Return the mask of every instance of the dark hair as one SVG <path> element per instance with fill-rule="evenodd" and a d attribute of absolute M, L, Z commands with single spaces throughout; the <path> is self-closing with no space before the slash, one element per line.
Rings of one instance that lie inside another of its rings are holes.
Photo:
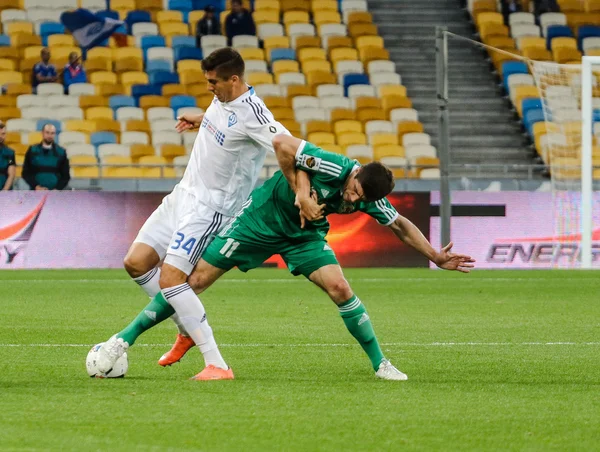
<path fill-rule="evenodd" d="M 371 202 L 381 199 L 391 193 L 395 185 L 394 178 L 391 170 L 384 165 L 378 162 L 371 162 L 361 168 L 356 177 L 363 190 L 366 201 Z"/>
<path fill-rule="evenodd" d="M 3 130 L 6 126 L 4 122 L 0 120 L 0 130 Z"/>
<path fill-rule="evenodd" d="M 201 66 L 203 71 L 207 72 L 215 70 L 218 77 L 224 80 L 229 80 L 234 74 L 242 78 L 245 71 L 245 64 L 243 59 L 237 51 L 229 47 L 214 50 L 209 56 L 202 60 Z"/>

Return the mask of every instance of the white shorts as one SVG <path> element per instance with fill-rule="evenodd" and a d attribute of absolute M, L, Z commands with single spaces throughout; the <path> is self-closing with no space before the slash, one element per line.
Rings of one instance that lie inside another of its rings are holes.
<path fill-rule="evenodd" d="M 143 225 L 134 241 L 144 243 L 154 248 L 164 262 L 177 268 L 189 276 L 203 252 L 217 234 L 230 222 L 231 218 L 224 216 L 197 200 L 195 196 L 177 185 L 171 194 L 166 196 L 159 207 L 153 212 Z"/>

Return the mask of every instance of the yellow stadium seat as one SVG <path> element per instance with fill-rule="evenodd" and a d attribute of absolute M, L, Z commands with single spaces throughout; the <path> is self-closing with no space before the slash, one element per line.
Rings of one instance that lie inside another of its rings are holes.
<path fill-rule="evenodd" d="M 55 47 L 59 47 L 63 46 L 70 47 L 76 46 L 73 37 L 70 35 L 62 35 L 56 34 L 48 36 L 48 46 L 52 48 Z"/>
<path fill-rule="evenodd" d="M 17 157 L 17 164 L 21 163 L 22 165 L 23 161 L 22 159 L 20 163 L 18 157 L 20 156 L 23 158 L 26 153 L 29 146 L 25 144 L 19 143 L 12 143 L 10 147 L 14 150 Z"/>
<path fill-rule="evenodd" d="M 19 60 L 19 68 L 18 70 L 23 73 L 30 72 L 32 71 L 34 66 L 40 61 L 40 57 L 35 57 L 33 58 L 28 58 Z"/>
<path fill-rule="evenodd" d="M 404 134 L 409 133 L 423 133 L 424 129 L 423 124 L 418 121 L 403 121 L 398 124 L 397 129 L 398 137 L 400 142 L 402 142 L 402 138 Z"/>
<path fill-rule="evenodd" d="M 300 72 L 300 67 L 298 61 L 292 60 L 278 60 L 272 64 L 272 68 L 273 72 L 276 76 L 283 73 L 294 72 Z"/>
<path fill-rule="evenodd" d="M 120 122 L 115 120 L 111 118 L 97 118 L 93 120 L 95 124 L 95 130 L 98 131 L 114 132 L 118 138 L 121 131 L 121 126 Z"/>
<path fill-rule="evenodd" d="M 541 37 L 525 36 L 520 38 L 519 43 L 520 41 L 520 47 L 523 51 L 530 48 L 539 48 L 546 49 L 546 39 Z M 495 39 L 499 39 L 502 37 L 498 37 Z"/>
<path fill-rule="evenodd" d="M 364 96 L 362 97 L 356 98 L 355 103 L 355 108 L 357 111 L 368 108 L 381 109 L 381 100 L 376 97 Z"/>
<path fill-rule="evenodd" d="M 477 18 L 476 24 L 479 29 L 482 25 L 490 24 L 504 24 L 504 18 L 501 13 L 495 12 L 485 12 L 479 14 Z"/>
<path fill-rule="evenodd" d="M 381 60 L 389 60 L 389 52 L 385 49 L 373 47 L 364 47 L 359 50 L 359 55 L 361 60 L 366 67 L 370 61 Z"/>
<path fill-rule="evenodd" d="M 147 156 L 155 155 L 155 151 L 154 147 L 150 145 L 138 144 L 134 144 L 130 146 L 130 155 L 133 161 L 137 161 L 140 157 Z M 142 129 L 138 131 L 143 131 Z"/>
<path fill-rule="evenodd" d="M 187 70 L 179 73 L 180 83 L 188 87 L 188 93 L 191 94 L 190 89 L 190 85 L 193 85 L 201 83 L 203 79 L 203 72 L 194 70 Z M 203 90 L 206 90 L 205 86 Z"/>
<path fill-rule="evenodd" d="M 108 119 L 113 120 L 113 110 L 108 107 L 91 107 L 86 109 L 85 114 L 85 119 L 89 120 L 104 119 Z"/>
<path fill-rule="evenodd" d="M 141 168 L 133 166 L 132 158 L 128 157 L 109 155 L 102 160 L 102 176 L 108 178 L 139 178 L 143 176 L 143 172 Z M 113 165 L 120 165 L 118 166 L 111 166 Z"/>
<path fill-rule="evenodd" d="M 10 36 L 12 46 L 18 48 L 22 48 L 32 46 L 41 46 L 42 42 L 40 36 L 29 34 L 21 33 L 17 33 Z"/>
<path fill-rule="evenodd" d="M 4 58 L 11 59 L 16 61 L 20 58 L 18 49 L 10 47 L 0 47 L 0 58 Z"/>
<path fill-rule="evenodd" d="M 508 37 L 510 33 L 509 29 L 506 25 L 500 24 L 492 23 L 484 25 L 480 28 L 479 33 L 484 43 L 487 43 L 489 38 L 493 36 L 501 36 Z"/>
<path fill-rule="evenodd" d="M 328 144 L 325 150 L 329 152 L 336 153 L 336 154 L 345 155 L 345 150 L 340 146 L 336 144 Z"/>
<path fill-rule="evenodd" d="M 74 155 L 69 157 L 69 160 L 73 177 L 78 178 L 99 178 L 99 170 L 98 163 L 96 157 L 89 155 Z"/>
<path fill-rule="evenodd" d="M 140 157 L 139 162 L 140 165 L 152 165 L 155 167 L 150 167 L 142 168 L 142 177 L 147 178 L 175 177 L 174 169 L 167 167 L 168 163 L 164 157 L 155 155 L 153 156 L 146 156 Z"/>
<path fill-rule="evenodd" d="M 142 72 L 144 69 L 144 64 L 142 59 L 134 58 L 120 58 L 115 61 L 114 66 L 115 73 L 132 72 Z"/>
<path fill-rule="evenodd" d="M 348 133 L 337 134 L 337 143 L 345 150 L 348 146 L 353 145 L 367 145 L 367 138 L 365 134 L 358 132 L 346 132 Z"/>
<path fill-rule="evenodd" d="M 5 141 L 6 144 L 10 147 L 11 144 L 16 143 L 21 143 L 21 133 L 19 132 L 6 132 Z"/>
<path fill-rule="evenodd" d="M 135 131 L 144 132 L 150 134 L 151 130 L 149 122 L 145 120 L 127 120 L 125 124 L 125 131 Z"/>
<path fill-rule="evenodd" d="M 313 20 L 315 25 L 318 26 L 325 24 L 337 24 L 341 23 L 341 18 L 340 14 L 336 11 L 319 11 L 314 13 Z"/>
<path fill-rule="evenodd" d="M 135 10 L 136 8 L 135 1 L 133 0 L 111 0 L 110 5 L 111 9 L 114 10 Z"/>
<path fill-rule="evenodd" d="M 352 39 L 346 36 L 332 36 L 327 39 L 327 47 L 330 52 L 337 48 L 354 48 Z"/>
<path fill-rule="evenodd" d="M 171 22 L 178 23 L 183 23 L 183 15 L 182 11 L 168 10 L 157 11 L 156 18 L 156 23 L 160 24 L 165 23 Z"/>
<path fill-rule="evenodd" d="M 117 84 L 113 85 L 107 84 L 96 84 L 96 94 L 103 96 L 122 95 L 126 93 L 125 92 L 123 85 Z"/>
<path fill-rule="evenodd" d="M 397 145 L 399 144 L 397 135 L 392 133 L 377 133 L 370 136 L 369 139 L 370 143 L 373 147 L 377 146 L 386 145 Z"/>
<path fill-rule="evenodd" d="M 268 37 L 263 40 L 264 49 L 268 57 L 268 61 L 272 60 L 271 59 L 271 50 L 278 48 L 290 48 L 290 42 L 288 37 L 282 36 L 271 36 L 273 37 Z"/>
<path fill-rule="evenodd" d="M 313 14 L 316 12 L 328 11 L 332 11 L 337 12 L 339 8 L 339 3 L 335 0 L 311 0 L 311 10 Z"/>
<path fill-rule="evenodd" d="M 524 50 L 523 51 L 523 56 L 530 59 L 540 61 L 552 61 L 552 54 L 547 49 L 535 48 L 529 48 Z M 587 55 L 592 55 L 589 51 Z"/>
<path fill-rule="evenodd" d="M 316 120 L 307 121 L 305 125 L 306 132 L 307 136 L 308 134 L 321 132 L 330 133 L 332 132 L 332 125 L 330 121 Z"/>
<path fill-rule="evenodd" d="M 201 62 L 197 60 L 180 60 L 177 64 L 177 70 L 179 73 L 190 70 L 198 71 L 202 71 Z"/>
<path fill-rule="evenodd" d="M 283 24 L 287 27 L 292 24 L 303 23 L 309 23 L 309 16 L 308 12 L 304 11 L 288 11 L 283 14 Z"/>
<path fill-rule="evenodd" d="M 0 106 L 3 107 L 16 107 L 16 98 L 15 96 L 11 96 L 5 95 L 7 96 L 0 96 Z M 6 137 L 5 141 L 9 142 L 9 139 L 7 138 Z M 7 132 L 7 136 L 8 138 L 8 134 L 11 132 Z"/>
<path fill-rule="evenodd" d="M 23 49 L 23 58 L 26 59 L 35 59 L 40 60 L 40 55 L 41 51 L 45 48 L 42 46 L 30 46 Z"/>
<path fill-rule="evenodd" d="M 185 35 L 189 35 L 189 29 L 188 24 L 183 23 L 169 22 L 164 22 L 159 24 L 159 28 L 160 34 L 164 36 Z"/>
<path fill-rule="evenodd" d="M 104 72 L 98 71 L 100 72 L 95 72 L 90 75 L 89 79 L 92 84 L 110 84 L 114 85 L 117 84 L 117 74 L 110 72 Z"/>
<path fill-rule="evenodd" d="M 32 92 L 32 88 L 30 83 L 12 83 L 5 86 L 7 96 L 8 95 L 12 95 L 31 94 Z M 1 75 L 0 79 L 1 80 Z"/>
<path fill-rule="evenodd" d="M 240 48 L 242 49 L 238 49 L 238 51 L 244 60 L 265 60 L 265 54 L 263 49 L 257 48 Z"/>
<path fill-rule="evenodd" d="M 256 25 L 267 23 L 279 23 L 279 12 L 276 10 L 263 10 L 259 11 L 254 11 L 253 16 Z"/>
<path fill-rule="evenodd" d="M 42 135 L 40 131 L 34 131 L 36 132 L 32 132 L 28 133 L 28 137 L 27 142 L 28 145 L 32 145 L 39 144 L 42 140 Z"/>
<path fill-rule="evenodd" d="M 143 54 L 141 48 L 133 47 L 123 47 L 119 48 L 112 49 L 112 59 L 115 61 L 129 58 L 134 59 L 138 59 L 143 61 Z"/>
<path fill-rule="evenodd" d="M 89 57 L 84 64 L 85 69 L 88 74 L 95 72 L 102 71 L 110 72 L 112 69 L 112 64 L 111 60 L 104 58 L 95 58 L 91 59 Z"/>
<path fill-rule="evenodd" d="M 553 51 L 560 48 L 566 48 L 577 49 L 577 42 L 575 38 L 567 37 L 557 37 L 552 39 L 550 43 L 551 49 Z"/>
<path fill-rule="evenodd" d="M 197 106 L 205 110 L 210 106 L 214 98 L 214 95 L 210 93 L 205 90 L 205 93 L 196 97 Z"/>
<path fill-rule="evenodd" d="M 292 135 L 297 136 L 301 136 L 301 128 L 299 123 L 298 123 L 293 119 L 288 119 L 286 120 L 282 120 L 280 121 L 282 124 Z"/>
<path fill-rule="evenodd" d="M 79 104 L 80 108 L 85 109 L 92 107 L 109 107 L 109 102 L 107 98 L 103 96 L 93 95 L 80 95 L 79 98 Z"/>
<path fill-rule="evenodd" d="M 506 36 L 489 36 L 486 41 L 486 44 L 500 49 L 516 49 L 515 41 L 513 38 Z"/>
<path fill-rule="evenodd" d="M 161 156 L 165 158 L 168 161 L 172 162 L 173 158 L 180 156 L 186 155 L 186 149 L 183 145 L 167 144 L 163 144 L 160 149 Z"/>
<path fill-rule="evenodd" d="M 372 23 L 373 21 L 372 16 L 369 12 L 365 11 L 356 11 L 348 13 L 348 17 L 347 24 L 349 25 L 357 23 Z"/>
<path fill-rule="evenodd" d="M 195 34 L 195 27 L 198 21 L 202 19 L 205 15 L 205 11 L 203 10 L 197 10 L 195 11 L 190 11 L 188 14 L 188 23 L 194 27 L 193 31 Z M 168 47 L 172 47 L 172 43 L 168 41 L 167 45 Z"/>
<path fill-rule="evenodd" d="M 396 96 L 407 97 L 407 90 L 405 86 L 401 85 L 380 85 L 378 88 L 378 95 L 382 98 L 389 96 Z"/>
<path fill-rule="evenodd" d="M 250 10 L 252 9 L 251 0 L 242 0 L 242 7 L 248 10 Z M 231 9 L 231 0 L 227 0 L 225 1 L 226 9 Z"/>
<path fill-rule="evenodd" d="M 331 64 L 329 61 L 315 60 L 309 60 L 302 63 L 302 70 L 305 75 L 311 72 L 326 72 L 331 73 Z"/>
<path fill-rule="evenodd" d="M 136 7 L 136 9 L 141 10 L 152 11 L 158 11 L 163 10 L 163 1 L 161 0 L 137 0 L 135 1 Z"/>
<path fill-rule="evenodd" d="M 310 0 L 280 0 L 281 7 L 282 11 L 310 11 Z"/>
<path fill-rule="evenodd" d="M 369 23 L 355 23 L 349 25 L 348 28 L 349 35 L 354 38 L 365 36 L 378 36 L 378 29 L 376 25 Z"/>
<path fill-rule="evenodd" d="M 600 0 L 585 0 L 585 10 L 588 12 L 599 12 L 600 10 Z"/>
<path fill-rule="evenodd" d="M 566 13 L 580 13 L 585 11 L 584 3 L 579 0 L 559 0 L 559 4 L 561 12 Z"/>
<path fill-rule="evenodd" d="M 22 9 L 23 4 L 23 0 L 1 0 L 0 3 L 0 10 L 9 9 Z"/>
<path fill-rule="evenodd" d="M 364 108 L 357 111 L 357 119 L 362 122 L 365 123 L 372 120 L 387 120 L 388 116 L 385 111 L 381 110 L 381 108 Z"/>
<path fill-rule="evenodd" d="M 322 46 L 321 38 L 317 36 L 297 36 L 295 42 L 295 46 L 297 53 L 301 49 L 308 47 L 312 47 L 321 48 Z"/>
<path fill-rule="evenodd" d="M 265 72 L 255 72 L 247 75 L 247 79 L 249 84 L 253 86 L 264 84 L 273 84 L 274 82 L 272 74 Z"/>
<path fill-rule="evenodd" d="M 87 53 L 87 57 L 88 59 L 95 58 L 104 58 L 108 59 L 112 61 L 113 57 L 113 52 L 115 51 L 105 47 L 95 47 L 93 48 L 88 50 Z"/>
<path fill-rule="evenodd" d="M 96 131 L 96 126 L 94 121 L 88 120 L 68 120 L 64 122 L 65 130 L 70 131 L 81 132 L 89 134 Z"/>
<path fill-rule="evenodd" d="M 341 108 L 337 108 L 330 111 L 330 116 L 331 122 L 334 124 L 339 121 L 350 120 L 356 121 L 356 112 L 351 109 Z M 362 128 L 362 123 L 361 126 Z"/>
<path fill-rule="evenodd" d="M 74 46 L 62 46 L 58 47 L 50 48 L 52 62 L 63 61 L 67 61 L 70 54 L 74 52 L 79 56 L 81 55 L 81 48 Z"/>
<path fill-rule="evenodd" d="M 262 99 L 266 106 L 270 109 L 274 108 L 279 107 L 287 108 L 291 106 L 287 98 L 282 96 L 264 96 Z"/>
<path fill-rule="evenodd" d="M 359 60 L 359 55 L 357 50 L 352 48 L 346 48 L 342 47 L 340 48 L 335 48 L 330 51 L 330 58 L 334 65 L 339 61 L 350 60 Z"/>
<path fill-rule="evenodd" d="M 156 95 L 147 95 L 139 97 L 139 107 L 145 109 L 156 107 L 169 107 L 169 99 L 162 96 Z"/>
<path fill-rule="evenodd" d="M 125 72 L 120 75 L 121 81 L 120 79 L 121 84 L 125 86 L 127 91 L 128 86 L 136 84 L 148 84 L 149 80 L 147 73 L 139 71 L 133 71 L 129 72 Z"/>
<path fill-rule="evenodd" d="M 313 71 L 306 74 L 307 83 L 312 89 L 320 85 L 327 84 L 337 84 L 337 79 L 335 75 L 331 73 L 323 71 Z"/>
<path fill-rule="evenodd" d="M 254 4 L 254 8 L 255 14 L 260 11 L 271 10 L 279 12 L 280 8 L 280 4 L 278 0 L 256 0 Z M 275 22 L 279 22 L 278 17 Z"/>
<path fill-rule="evenodd" d="M 415 165 L 418 166 L 417 171 L 417 177 L 420 177 L 421 172 L 425 169 L 428 168 L 438 168 L 439 166 L 439 159 L 430 157 L 419 157 L 415 159 Z"/>
<path fill-rule="evenodd" d="M 0 59 L 0 71 L 15 71 L 16 68 L 16 64 L 14 60 L 10 59 L 2 58 L 4 59 Z"/>
<path fill-rule="evenodd" d="M 363 48 L 369 47 L 384 48 L 384 41 L 382 37 L 378 36 L 361 36 L 356 39 L 356 46 L 359 50 Z"/>
<path fill-rule="evenodd" d="M 363 127 L 362 123 L 356 120 L 345 119 L 343 120 L 338 120 L 334 123 L 333 130 L 336 135 L 347 133 L 355 133 L 363 131 Z"/>
<path fill-rule="evenodd" d="M 318 60 L 325 61 L 327 60 L 327 56 L 324 49 L 320 48 L 303 48 L 299 50 L 298 49 L 297 54 L 298 60 L 302 63 L 313 60 Z"/>
<path fill-rule="evenodd" d="M 222 33 L 224 36 L 226 33 L 226 20 L 229 15 L 231 12 L 231 10 L 226 10 L 220 13 L 220 21 Z M 254 13 L 253 16 L 254 18 Z"/>
<path fill-rule="evenodd" d="M 14 71 L 0 71 L 0 86 L 8 84 L 20 84 L 24 82 L 22 73 Z"/>
<path fill-rule="evenodd" d="M 10 22 L 6 24 L 4 33 L 10 36 L 18 34 L 28 34 L 30 35 L 34 33 L 33 27 L 33 23 L 29 22 L 24 22 L 17 21 L 13 22 Z"/>
<path fill-rule="evenodd" d="M 162 95 L 165 96 L 169 97 L 177 95 L 185 95 L 187 94 L 187 90 L 185 86 L 180 84 L 166 84 L 162 86 Z"/>
<path fill-rule="evenodd" d="M 276 107 L 270 110 L 276 120 L 282 122 L 280 121 L 287 120 L 294 120 L 295 118 L 294 112 L 292 108 L 288 107 Z"/>
<path fill-rule="evenodd" d="M 516 109 L 520 117 L 522 117 L 522 100 L 529 98 L 539 98 L 540 94 L 536 86 L 516 86 L 514 88 L 515 109 Z"/>
<path fill-rule="evenodd" d="M 312 88 L 308 86 L 300 85 L 291 85 L 287 87 L 287 97 L 288 99 L 292 99 L 297 96 L 312 96 L 313 94 Z"/>
<path fill-rule="evenodd" d="M 324 147 L 331 144 L 336 144 L 336 137 L 333 133 L 327 132 L 314 132 L 312 133 L 307 133 L 307 141 L 316 145 L 320 147 Z"/>
<path fill-rule="evenodd" d="M 396 157 L 405 158 L 405 149 L 401 146 L 397 144 L 382 144 L 380 145 L 373 145 L 374 155 L 374 160 L 378 161 L 386 157 Z"/>
<path fill-rule="evenodd" d="M 576 49 L 571 48 L 559 47 L 553 51 L 553 60 L 560 64 L 564 64 L 574 62 L 581 63 L 582 54 Z"/>

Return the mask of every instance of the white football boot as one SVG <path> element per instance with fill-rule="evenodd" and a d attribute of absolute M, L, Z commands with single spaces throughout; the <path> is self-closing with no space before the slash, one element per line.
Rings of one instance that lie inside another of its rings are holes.
<path fill-rule="evenodd" d="M 124 342 L 122 338 L 118 338 L 114 334 L 109 340 L 104 343 L 98 351 L 97 366 L 98 371 L 105 374 L 109 372 L 114 366 L 116 362 L 127 350 L 129 346 L 128 342 Z"/>
<path fill-rule="evenodd" d="M 379 378 L 386 380 L 405 381 L 408 379 L 407 375 L 403 373 L 393 366 L 390 361 L 384 359 L 381 363 L 375 375 Z"/>

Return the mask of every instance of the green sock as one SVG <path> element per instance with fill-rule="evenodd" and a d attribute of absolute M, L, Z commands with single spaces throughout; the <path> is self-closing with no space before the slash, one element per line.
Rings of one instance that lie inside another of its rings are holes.
<path fill-rule="evenodd" d="M 355 294 L 352 298 L 338 306 L 342 318 L 348 330 L 359 343 L 368 356 L 375 371 L 377 371 L 381 362 L 385 359 L 375 335 L 373 327 L 365 308 L 359 298 Z"/>
<path fill-rule="evenodd" d="M 175 313 L 174 309 L 166 300 L 160 291 L 126 328 L 117 334 L 117 338 L 121 338 L 131 346 L 142 333 L 168 318 Z"/>

